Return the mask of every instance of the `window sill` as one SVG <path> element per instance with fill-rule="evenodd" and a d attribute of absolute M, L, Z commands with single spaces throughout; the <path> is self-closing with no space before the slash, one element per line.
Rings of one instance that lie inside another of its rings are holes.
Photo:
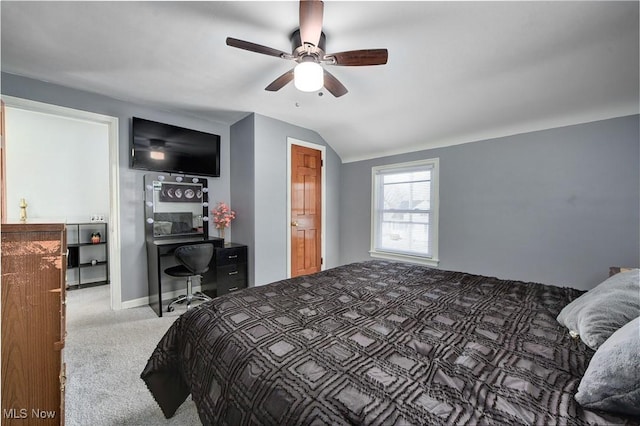
<path fill-rule="evenodd" d="M 395 253 L 382 252 L 376 251 L 370 251 L 370 256 L 375 258 L 379 258 L 403 262 L 419 264 L 433 267 L 437 267 L 439 263 L 439 259 L 421 257 Z"/>

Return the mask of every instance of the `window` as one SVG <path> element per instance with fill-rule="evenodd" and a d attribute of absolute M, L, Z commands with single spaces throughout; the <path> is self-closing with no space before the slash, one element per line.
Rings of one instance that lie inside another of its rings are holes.
<path fill-rule="evenodd" d="M 371 256 L 426 264 L 432 266 L 438 266 L 438 188 L 439 158 L 419 161 L 372 167 L 372 217 Z"/>

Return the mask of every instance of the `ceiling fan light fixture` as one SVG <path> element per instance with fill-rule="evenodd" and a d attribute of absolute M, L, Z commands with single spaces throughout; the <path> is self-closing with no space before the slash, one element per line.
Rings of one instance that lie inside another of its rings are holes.
<path fill-rule="evenodd" d="M 294 69 L 294 85 L 298 90 L 306 92 L 312 92 L 320 90 L 324 84 L 324 72 L 322 67 L 318 63 L 310 61 L 306 61 L 298 64 Z"/>
<path fill-rule="evenodd" d="M 274 92 L 281 89 L 293 80 L 296 88 L 301 91 L 308 92 L 316 92 L 322 96 L 320 91 L 323 87 L 337 99 L 349 92 L 344 85 L 334 76 L 320 65 L 341 66 L 363 66 L 382 65 L 387 63 L 388 57 L 388 49 L 360 49 L 327 54 L 325 47 L 326 37 L 322 29 L 323 24 L 324 4 L 322 0 L 300 0 L 299 17 L 299 28 L 289 35 L 292 49 L 290 53 L 244 40 L 227 37 L 226 44 L 232 47 L 278 58 L 297 62 L 296 66 L 282 74 L 265 87 L 266 91 Z"/>

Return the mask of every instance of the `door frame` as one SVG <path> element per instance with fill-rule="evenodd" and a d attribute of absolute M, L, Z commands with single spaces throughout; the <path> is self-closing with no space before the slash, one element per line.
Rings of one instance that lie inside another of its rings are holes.
<path fill-rule="evenodd" d="M 110 296 L 111 309 L 116 310 L 122 309 L 121 285 L 121 264 L 120 251 L 121 239 L 119 221 L 119 177 L 120 173 L 119 160 L 119 135 L 118 118 L 76 109 L 10 96 L 1 95 L 6 107 L 19 109 L 73 119 L 77 119 L 106 125 L 108 132 L 109 156 L 109 204 L 110 216 L 109 260 Z"/>
<path fill-rule="evenodd" d="M 287 250 L 287 278 L 291 278 L 291 253 L 292 249 L 291 244 L 291 209 L 292 205 L 291 198 L 292 159 L 291 154 L 292 145 L 296 145 L 320 151 L 322 164 L 321 171 L 321 255 L 322 261 L 321 266 L 321 270 L 325 270 L 326 248 L 326 146 L 304 141 L 291 137 L 287 137 L 287 209 L 286 236 L 287 240 L 286 244 Z"/>

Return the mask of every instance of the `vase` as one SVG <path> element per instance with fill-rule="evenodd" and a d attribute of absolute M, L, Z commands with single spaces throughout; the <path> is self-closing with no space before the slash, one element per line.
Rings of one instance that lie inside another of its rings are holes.
<path fill-rule="evenodd" d="M 219 237 L 223 239 L 224 241 L 225 235 L 225 229 L 223 226 L 222 228 L 218 228 Z"/>

